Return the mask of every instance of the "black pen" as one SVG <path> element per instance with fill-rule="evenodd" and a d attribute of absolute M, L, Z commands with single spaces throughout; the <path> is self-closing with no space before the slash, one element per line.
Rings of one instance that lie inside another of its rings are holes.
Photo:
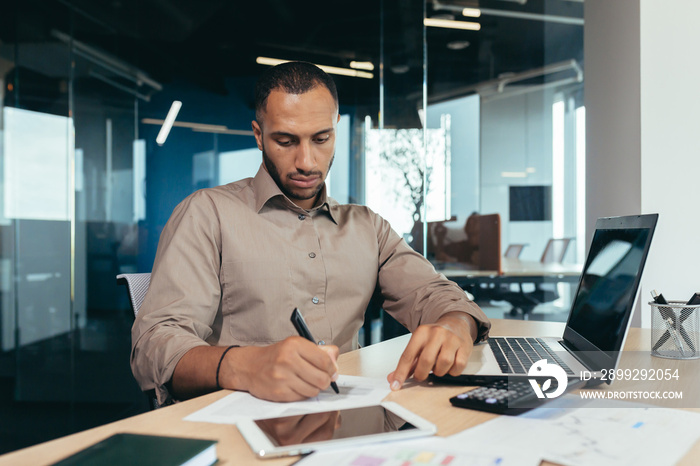
<path fill-rule="evenodd" d="M 291 321 L 296 329 L 300 336 L 310 341 L 315 344 L 317 344 L 311 333 L 305 321 L 298 308 L 295 308 L 291 316 Z M 337 395 L 339 391 L 337 384 L 332 381 L 330 385 Z"/>

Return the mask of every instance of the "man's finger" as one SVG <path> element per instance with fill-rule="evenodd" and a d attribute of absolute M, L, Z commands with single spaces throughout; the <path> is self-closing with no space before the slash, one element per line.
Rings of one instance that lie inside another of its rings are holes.
<path fill-rule="evenodd" d="M 433 372 L 438 376 L 443 376 L 450 370 L 457 361 L 459 352 L 462 346 L 460 340 L 456 339 L 452 334 L 446 334 L 440 341 L 440 350 L 434 360 Z"/>
<path fill-rule="evenodd" d="M 332 361 L 334 371 L 330 378 L 334 381 L 337 380 L 339 375 L 337 363 L 337 359 L 339 354 L 339 350 L 337 346 L 333 345 L 324 346 L 319 346 L 319 348 L 326 352 L 330 357 Z"/>
<path fill-rule="evenodd" d="M 442 350 L 442 341 L 438 340 L 429 340 L 423 346 L 417 358 L 417 362 L 413 374 L 414 379 L 421 381 L 425 380 L 434 366 L 439 355 Z"/>
<path fill-rule="evenodd" d="M 468 362 L 469 357 L 468 352 L 461 348 L 457 352 L 454 363 L 450 369 L 449 374 L 453 376 L 459 376 L 464 370 Z"/>
<path fill-rule="evenodd" d="M 327 388 L 330 384 L 334 375 L 336 375 L 336 372 L 332 363 L 331 362 L 330 370 L 325 368 L 320 368 L 310 363 L 309 361 L 302 358 L 299 363 L 294 369 L 295 377 L 319 391 Z M 314 393 L 312 396 L 316 396 L 318 393 Z"/>
<path fill-rule="evenodd" d="M 416 361 L 417 356 L 422 346 L 422 342 L 419 342 L 419 338 L 417 338 L 415 333 L 411 338 L 407 346 L 401 356 L 397 367 L 391 375 L 393 374 L 393 380 L 390 380 L 392 390 L 399 390 L 407 378 L 412 375 L 415 369 Z"/>
<path fill-rule="evenodd" d="M 335 345 L 321 346 L 304 344 L 303 348 L 300 348 L 298 354 L 307 362 L 313 366 L 325 372 L 330 376 L 333 376 L 338 370 L 336 362 L 338 353 L 338 349 Z"/>

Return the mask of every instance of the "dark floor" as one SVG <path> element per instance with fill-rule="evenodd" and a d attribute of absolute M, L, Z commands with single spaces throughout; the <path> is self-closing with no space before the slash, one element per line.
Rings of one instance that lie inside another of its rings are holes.
<path fill-rule="evenodd" d="M 91 317 L 87 326 L 73 335 L 68 333 L 20 348 L 19 353 L 12 351 L 0 354 L 0 454 L 29 446 L 148 411 L 146 398 L 136 384 L 129 367 L 130 337 L 130 321 L 119 312 Z"/>

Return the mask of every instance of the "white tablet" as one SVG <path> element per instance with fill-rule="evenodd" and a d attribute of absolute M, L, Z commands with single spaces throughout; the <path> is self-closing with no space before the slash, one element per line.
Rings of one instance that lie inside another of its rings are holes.
<path fill-rule="evenodd" d="M 258 420 L 247 420 L 236 423 L 239 430 L 257 456 L 265 458 L 279 456 L 306 454 L 316 450 L 383 441 L 406 439 L 436 434 L 436 427 L 431 423 L 393 402 L 384 402 L 379 405 L 333 411 Z"/>

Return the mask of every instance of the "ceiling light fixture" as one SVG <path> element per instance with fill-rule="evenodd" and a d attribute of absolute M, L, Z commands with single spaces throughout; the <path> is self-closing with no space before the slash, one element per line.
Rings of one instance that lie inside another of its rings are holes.
<path fill-rule="evenodd" d="M 392 65 L 390 68 L 393 73 L 398 74 L 403 74 L 407 73 L 410 69 L 410 68 L 408 64 L 399 64 L 395 65 Z"/>
<path fill-rule="evenodd" d="M 369 79 L 375 78 L 373 74 L 365 71 L 360 71 L 352 69 L 315 64 L 326 73 L 353 77 Z M 267 57 L 256 57 L 256 63 L 264 65 L 275 66 L 282 63 L 289 62 L 293 60 L 280 59 Z"/>
<path fill-rule="evenodd" d="M 477 18 L 481 16 L 481 10 L 477 8 L 464 8 L 462 11 L 462 15 L 465 16 L 470 17 Z"/>
<path fill-rule="evenodd" d="M 167 138 L 183 102 L 175 100 L 172 104 L 170 109 L 157 136 L 156 141 L 159 145 L 163 145 Z"/>
<path fill-rule="evenodd" d="M 454 21 L 441 19 L 431 18 L 424 18 L 424 25 L 428 27 L 436 27 L 454 29 L 458 29 L 478 31 L 481 29 L 481 25 L 479 23 L 463 21 Z"/>
<path fill-rule="evenodd" d="M 501 172 L 501 177 L 508 178 L 525 178 L 527 177 L 527 173 L 525 172 Z"/>
<path fill-rule="evenodd" d="M 462 50 L 470 46 L 470 42 L 468 41 L 451 41 L 446 44 L 446 47 L 451 50 Z"/>
<path fill-rule="evenodd" d="M 358 69 L 370 71 L 374 70 L 374 66 L 372 62 L 368 61 L 351 61 L 350 63 L 350 67 L 354 69 Z"/>

